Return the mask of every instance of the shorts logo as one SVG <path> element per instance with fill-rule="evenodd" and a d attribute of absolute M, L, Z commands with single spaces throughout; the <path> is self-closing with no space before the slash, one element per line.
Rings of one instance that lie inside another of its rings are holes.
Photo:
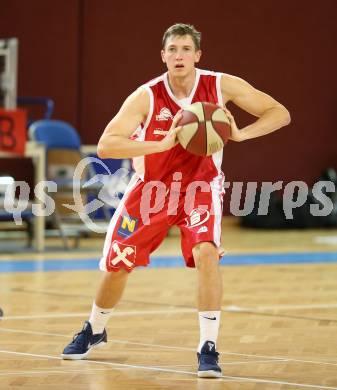
<path fill-rule="evenodd" d="M 188 227 L 195 227 L 201 225 L 206 222 L 209 218 L 210 217 L 210 213 L 208 210 L 200 209 L 195 209 L 191 211 L 189 217 L 185 218 L 187 228 Z"/>
<path fill-rule="evenodd" d="M 162 107 L 164 108 L 161 108 L 160 112 L 157 116 L 156 114 L 156 121 L 167 121 L 174 118 L 171 112 L 167 107 Z"/>
<path fill-rule="evenodd" d="M 114 241 L 110 250 L 109 257 L 109 262 L 110 267 L 115 268 L 119 267 L 117 266 L 123 265 L 130 269 L 134 266 L 136 250 L 136 246 L 129 246 L 119 243 L 118 241 Z M 114 253 L 116 256 L 110 258 Z"/>
<path fill-rule="evenodd" d="M 132 217 L 128 215 L 123 215 L 122 218 L 118 231 L 118 235 L 124 237 L 129 237 L 137 230 L 138 220 L 137 218 Z"/>

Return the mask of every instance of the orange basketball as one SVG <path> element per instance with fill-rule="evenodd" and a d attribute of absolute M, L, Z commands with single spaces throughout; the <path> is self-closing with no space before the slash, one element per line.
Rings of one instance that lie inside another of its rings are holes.
<path fill-rule="evenodd" d="M 185 149 L 191 153 L 202 156 L 208 156 L 221 150 L 226 144 L 230 135 L 230 123 L 225 111 L 215 104 L 204 102 L 197 102 L 184 108 L 182 112 L 182 117 L 178 123 L 178 126 L 183 126 L 182 130 L 178 133 L 178 139 L 180 143 Z"/>

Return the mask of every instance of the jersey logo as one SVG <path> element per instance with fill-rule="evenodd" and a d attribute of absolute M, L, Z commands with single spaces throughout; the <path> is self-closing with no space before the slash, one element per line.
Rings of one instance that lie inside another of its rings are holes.
<path fill-rule="evenodd" d="M 192 228 L 203 224 L 204 223 L 208 220 L 210 216 L 210 212 L 208 210 L 200 209 L 195 209 L 191 211 L 189 217 L 185 218 L 186 226 L 188 227 L 192 227 Z"/>
<path fill-rule="evenodd" d="M 155 135 L 164 135 L 164 136 L 168 134 L 169 131 L 168 130 L 164 130 L 157 128 L 156 128 L 153 133 Z"/>
<path fill-rule="evenodd" d="M 160 112 L 157 116 L 156 114 L 156 120 L 159 121 L 167 121 L 174 118 L 171 112 L 167 107 L 162 107 L 164 108 L 161 108 Z"/>
<path fill-rule="evenodd" d="M 124 215 L 122 218 L 118 231 L 118 235 L 124 237 L 129 237 L 137 230 L 138 220 L 137 218 L 132 217 L 128 215 Z"/>
<path fill-rule="evenodd" d="M 115 268 L 121 263 L 128 267 L 128 268 L 132 268 L 134 265 L 135 260 L 136 248 L 135 246 L 129 246 L 122 244 L 117 241 L 114 241 L 110 250 L 110 254 L 115 254 L 115 257 L 112 257 L 109 262 L 111 267 Z"/>

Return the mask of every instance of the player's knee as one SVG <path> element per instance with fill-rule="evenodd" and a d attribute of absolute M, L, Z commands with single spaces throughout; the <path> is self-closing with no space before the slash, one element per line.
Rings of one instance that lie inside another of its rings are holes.
<path fill-rule="evenodd" d="M 105 273 L 105 278 L 106 278 L 112 281 L 115 280 L 120 280 L 125 279 L 128 277 L 129 273 L 125 270 L 121 268 L 117 271 L 113 271 Z"/>
<path fill-rule="evenodd" d="M 197 245 L 194 249 L 194 257 L 197 269 L 201 270 L 205 268 L 210 270 L 215 267 L 218 267 L 219 259 L 218 253 L 217 249 L 213 243 L 208 242 L 204 242 Z"/>

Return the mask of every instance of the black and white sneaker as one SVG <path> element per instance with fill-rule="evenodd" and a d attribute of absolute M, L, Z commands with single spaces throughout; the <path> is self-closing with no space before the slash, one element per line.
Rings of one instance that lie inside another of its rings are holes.
<path fill-rule="evenodd" d="M 198 370 L 198 377 L 207 378 L 217 378 L 222 376 L 220 365 L 219 367 L 218 363 L 218 359 L 219 355 L 215 348 L 215 343 L 211 341 L 206 341 L 203 346 L 200 353 L 197 353 L 198 361 L 199 365 Z"/>
<path fill-rule="evenodd" d="M 75 335 L 71 343 L 68 344 L 61 355 L 62 359 L 71 360 L 79 360 L 84 358 L 88 356 L 91 350 L 91 349 L 103 346 L 107 343 L 107 334 L 105 328 L 103 333 L 93 335 L 91 324 L 87 320 L 83 327 L 82 331 Z"/>

